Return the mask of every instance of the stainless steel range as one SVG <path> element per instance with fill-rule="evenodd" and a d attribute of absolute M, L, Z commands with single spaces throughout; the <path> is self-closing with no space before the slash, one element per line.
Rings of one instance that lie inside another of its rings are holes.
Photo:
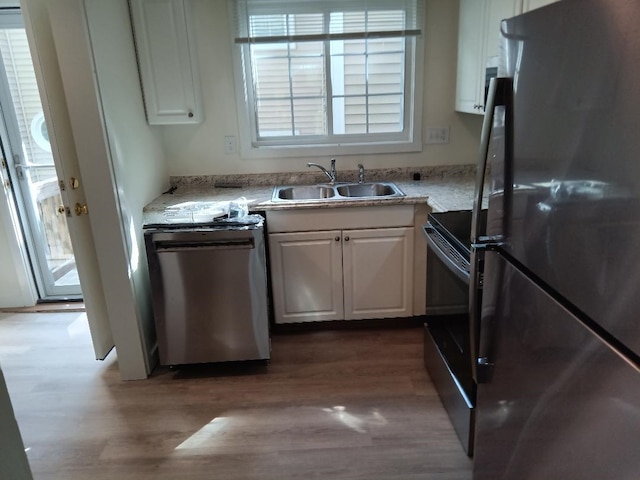
<path fill-rule="evenodd" d="M 434 213 L 430 214 L 424 230 L 428 245 L 427 272 L 427 321 L 425 325 L 425 349 L 424 354 L 426 367 L 465 450 L 470 457 L 473 451 L 474 419 L 476 388 L 472 375 L 472 359 L 469 312 L 469 290 L 471 241 L 470 236 L 472 211 L 456 211 L 458 212 Z"/>

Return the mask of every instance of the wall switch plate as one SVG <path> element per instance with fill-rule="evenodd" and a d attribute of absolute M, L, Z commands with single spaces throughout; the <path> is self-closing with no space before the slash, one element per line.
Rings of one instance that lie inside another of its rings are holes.
<path fill-rule="evenodd" d="M 425 130 L 425 135 L 424 144 L 449 144 L 449 127 L 427 127 Z"/>
<path fill-rule="evenodd" d="M 236 137 L 234 136 L 225 136 L 224 139 L 224 148 L 225 154 L 232 154 L 236 152 Z"/>

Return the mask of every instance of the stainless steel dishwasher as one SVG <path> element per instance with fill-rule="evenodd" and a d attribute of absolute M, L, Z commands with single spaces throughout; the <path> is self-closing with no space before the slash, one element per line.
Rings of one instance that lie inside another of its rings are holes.
<path fill-rule="evenodd" d="M 267 292 L 267 280 L 263 220 L 260 216 L 250 215 L 255 223 L 220 221 L 205 225 L 181 226 L 153 226 L 145 228 L 145 239 L 150 273 L 151 287 L 160 361 L 161 365 L 171 365 L 246 360 L 266 360 L 270 358 L 270 349 Z"/>

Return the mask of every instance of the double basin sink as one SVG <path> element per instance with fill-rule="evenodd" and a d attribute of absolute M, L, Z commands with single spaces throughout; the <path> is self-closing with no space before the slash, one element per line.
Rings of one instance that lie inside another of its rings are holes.
<path fill-rule="evenodd" d="M 286 186 L 279 186 L 275 187 L 272 197 L 272 201 L 310 201 L 314 200 L 329 201 L 349 200 L 379 198 L 401 197 L 406 196 L 393 182 L 369 182 L 367 183 L 345 183 L 329 184 Z"/>

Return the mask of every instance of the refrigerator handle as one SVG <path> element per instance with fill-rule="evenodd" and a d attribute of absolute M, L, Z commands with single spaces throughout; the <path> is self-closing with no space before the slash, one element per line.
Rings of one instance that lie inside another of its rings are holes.
<path fill-rule="evenodd" d="M 471 267 L 469 287 L 469 309 L 470 343 L 472 376 L 476 384 L 485 383 L 490 380 L 493 366 L 490 359 L 486 356 L 488 349 L 486 345 L 480 347 L 481 336 L 486 337 L 488 332 L 485 331 L 481 334 L 482 329 L 481 320 L 482 295 L 484 270 L 484 259 L 485 253 L 490 247 L 483 246 L 480 248 L 472 247 L 471 256 Z M 481 349 L 484 353 L 485 357 L 481 357 Z"/>
<path fill-rule="evenodd" d="M 469 309 L 472 370 L 473 378 L 476 383 L 484 383 L 490 381 L 493 365 L 490 358 L 482 357 L 480 350 L 481 314 L 485 250 L 494 250 L 504 242 L 504 233 L 497 236 L 481 236 L 480 228 L 482 204 L 488 161 L 489 149 L 495 115 L 496 107 L 505 106 L 505 160 L 504 179 L 505 195 L 503 196 L 505 213 L 509 210 L 512 186 L 511 159 L 512 137 L 513 79 L 504 77 L 492 78 L 489 84 L 486 111 L 483 123 L 481 138 L 480 156 L 477 168 L 471 230 L 471 258 L 469 286 Z M 507 214 L 503 218 L 508 218 Z"/>
<path fill-rule="evenodd" d="M 482 204 L 488 163 L 489 149 L 492 133 L 496 107 L 505 107 L 505 153 L 505 175 L 504 182 L 505 188 L 512 188 L 512 182 L 509 181 L 511 176 L 510 160 L 511 138 L 511 116 L 513 105 L 513 79 L 506 77 L 495 77 L 490 80 L 488 90 L 486 106 L 481 135 L 481 142 L 478 162 L 476 172 L 474 197 L 471 230 L 471 244 L 480 244 L 500 242 L 503 236 L 489 238 L 481 236 L 480 228 Z M 505 197 L 509 196 L 505 191 Z"/>

